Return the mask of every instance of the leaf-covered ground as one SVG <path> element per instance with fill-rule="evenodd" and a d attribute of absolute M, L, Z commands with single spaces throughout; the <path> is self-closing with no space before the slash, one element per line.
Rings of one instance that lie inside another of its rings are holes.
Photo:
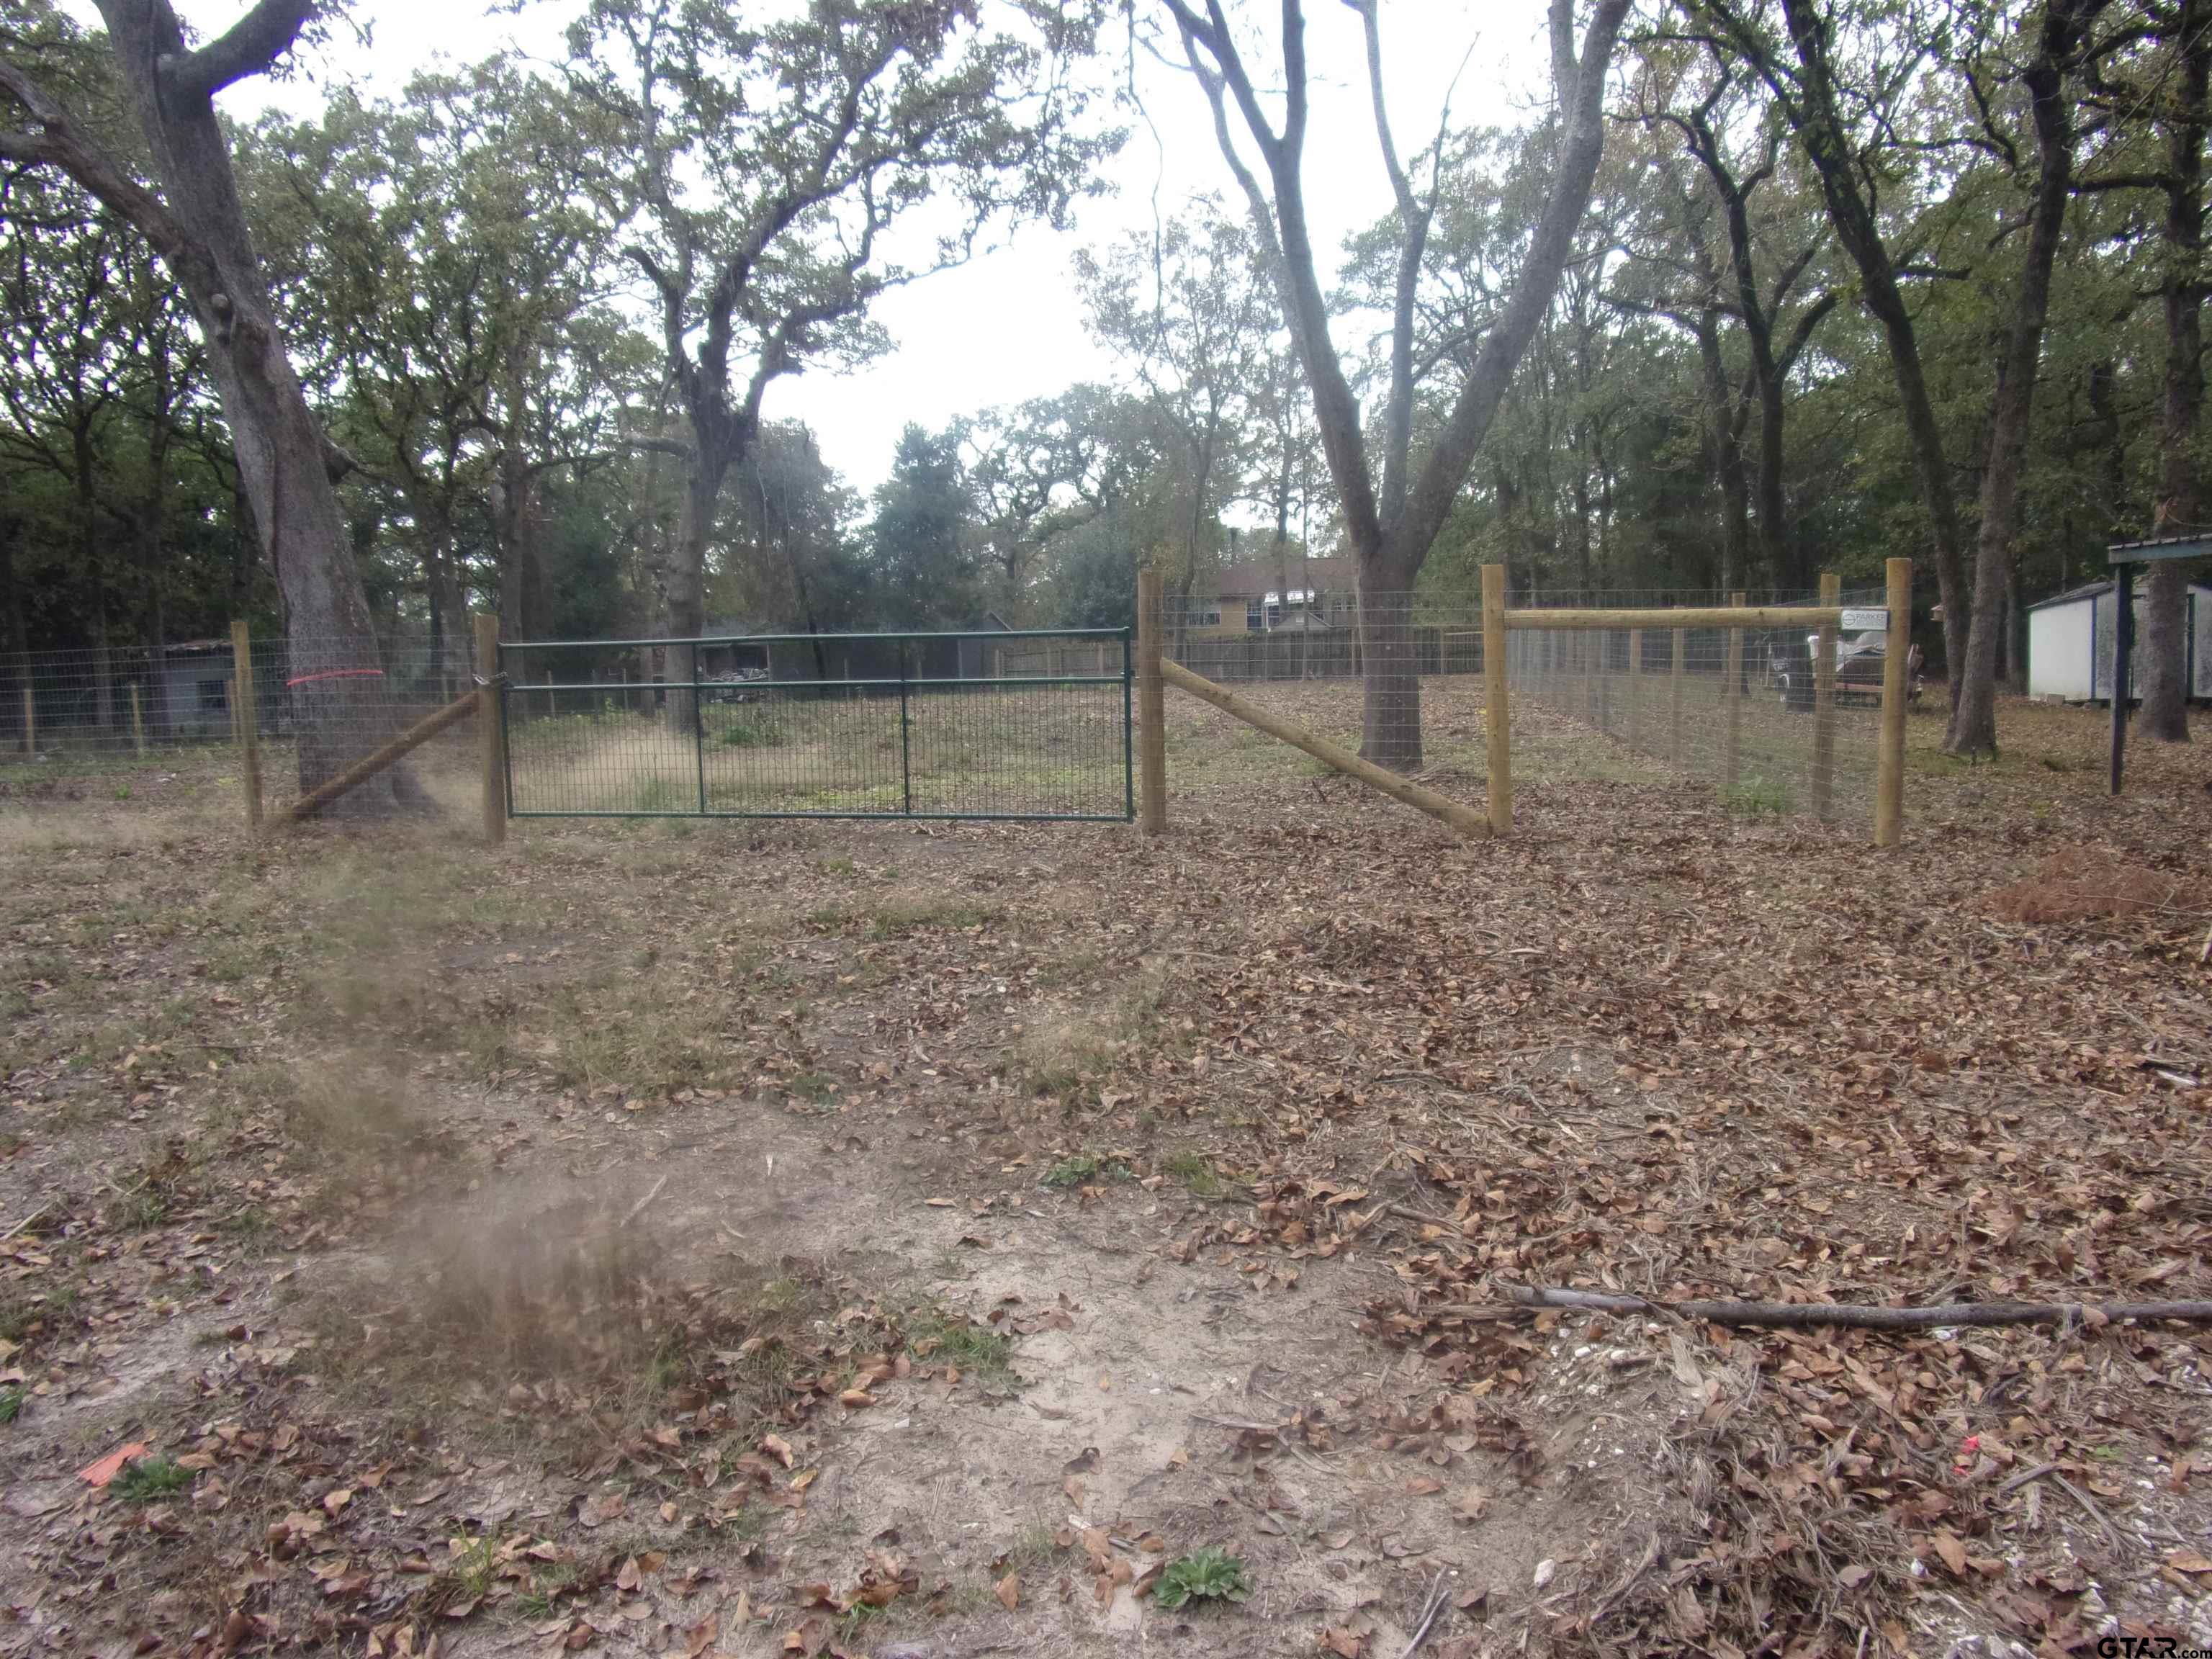
<path fill-rule="evenodd" d="M 1763 1334 L 1646 1318 L 1499 1315 L 1511 1285 L 1823 1302 L 2206 1297 L 2209 760 L 2143 753 L 2124 800 L 2102 797 L 2094 714 L 2014 707 L 1997 765 L 1954 768 L 1918 719 L 1908 846 L 1893 855 L 1795 820 L 1743 816 L 1564 720 L 1528 718 L 1514 840 L 1474 847 L 1201 711 L 1176 711 L 1173 831 L 1156 845 L 1116 826 L 531 824 L 495 854 L 453 830 L 311 830 L 250 847 L 216 759 L 112 772 L 0 771 L 0 1652 L 444 1651 L 1400 1654 L 1425 1625 L 1422 1652 L 2072 1653 L 2110 1631 L 2212 1646 L 2212 1337 L 2184 1327 Z M 1270 688 L 1287 708 L 1340 732 L 1354 719 L 1345 689 Z M 1429 781 L 1474 800 L 1481 784 L 1444 766 Z M 104 1486 L 78 1473 L 134 1447 Z"/>

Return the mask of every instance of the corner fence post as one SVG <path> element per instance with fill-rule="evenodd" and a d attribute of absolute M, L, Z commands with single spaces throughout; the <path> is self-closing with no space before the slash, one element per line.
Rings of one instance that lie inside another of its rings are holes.
<path fill-rule="evenodd" d="M 1510 767 L 1510 701 L 1505 568 L 1500 564 L 1485 564 L 1481 570 L 1481 586 L 1488 817 L 1492 835 L 1501 838 L 1510 833 L 1513 805 Z"/>
<path fill-rule="evenodd" d="M 902 770 L 902 810 L 910 817 L 913 811 L 911 784 L 908 674 L 907 661 L 907 641 L 902 637 L 896 645 L 899 675 L 899 709 Z"/>
<path fill-rule="evenodd" d="M 1824 823 L 1831 819 L 1836 733 L 1834 688 L 1839 627 L 1832 621 L 1820 625 L 1814 666 L 1814 732 L 1811 784 L 1811 803 L 1814 816 Z M 1841 574 L 1832 571 L 1820 574 L 1818 604 L 1826 610 L 1841 605 Z"/>
<path fill-rule="evenodd" d="M 505 839 L 507 815 L 503 717 L 497 617 L 482 613 L 473 619 L 474 652 L 478 682 L 477 718 L 478 723 L 483 829 L 487 845 L 500 846 Z"/>
<path fill-rule="evenodd" d="M 1876 785 L 1875 845 L 1885 848 L 1898 846 L 1901 841 L 1903 810 L 1902 796 L 1911 646 L 1912 561 L 1892 558 L 1886 562 L 1887 617 Z"/>
<path fill-rule="evenodd" d="M 1124 817 L 1133 822 L 1136 817 L 1134 752 L 1134 736 L 1132 717 L 1133 696 L 1134 663 L 1134 643 L 1131 629 L 1121 629 L 1121 677 L 1123 696 L 1123 744 L 1125 805 Z"/>
<path fill-rule="evenodd" d="M 258 833 L 262 822 L 262 803 L 258 750 L 258 710 L 256 706 L 249 624 L 244 619 L 233 622 L 234 680 L 233 713 L 241 745 L 241 769 L 249 831 Z"/>
<path fill-rule="evenodd" d="M 1744 636 L 1740 627 L 1727 629 L 1724 663 L 1725 678 L 1723 690 L 1725 720 L 1723 737 L 1722 782 L 1723 789 L 1734 789 L 1740 781 L 1741 690 L 1744 665 Z M 1739 591 L 1729 594 L 1729 608 L 1742 608 L 1747 602 L 1747 593 Z"/>
<path fill-rule="evenodd" d="M 131 720 L 136 757 L 143 759 L 147 752 L 140 685 L 134 680 L 129 688 L 131 709 Z"/>
<path fill-rule="evenodd" d="M 36 717 L 34 683 L 32 677 L 33 672 L 27 665 L 24 671 L 25 678 L 21 691 L 23 725 L 23 752 L 27 758 L 34 757 L 36 750 Z"/>
<path fill-rule="evenodd" d="M 1143 794 L 1141 828 L 1147 836 L 1162 836 L 1166 829 L 1164 683 L 1162 674 L 1163 599 L 1160 572 L 1148 565 L 1139 570 L 1138 589 L 1138 662 Z"/>

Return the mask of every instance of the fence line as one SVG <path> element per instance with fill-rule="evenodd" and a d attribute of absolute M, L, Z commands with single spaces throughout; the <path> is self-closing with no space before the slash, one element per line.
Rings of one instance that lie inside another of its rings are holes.
<path fill-rule="evenodd" d="M 232 639 L 183 641 L 156 653 L 140 647 L 0 655 L 0 788 L 20 767 L 33 777 L 124 759 L 156 763 L 199 750 L 235 759 L 248 823 L 290 811 L 303 793 L 302 776 L 325 777 L 473 690 L 477 684 L 476 651 L 470 634 L 398 633 L 379 639 L 367 654 L 353 639 L 249 635 L 241 623 Z M 457 732 L 411 757 L 409 777 L 435 790 L 449 787 L 467 735 Z"/>
<path fill-rule="evenodd" d="M 1493 778 L 1492 819 L 1510 823 L 1514 745 L 1532 775 L 1559 769 L 1607 777 L 1639 759 L 1708 784 L 1739 811 L 1807 814 L 1829 823 L 1874 825 L 1881 840 L 1894 840 L 1897 827 L 1882 799 L 1885 635 L 1876 628 L 1883 591 L 1846 592 L 1830 576 L 1814 594 L 1779 593 L 1752 606 L 1746 593 L 1605 593 L 1603 608 L 1506 603 L 1503 572 L 1485 571 L 1491 601 L 1429 593 L 1361 595 L 1354 604 L 1277 609 L 1273 627 L 1254 634 L 1222 622 L 1234 608 L 1200 601 L 1163 614 L 1161 643 L 1167 659 L 1216 684 L 1252 687 L 1285 682 L 1358 682 L 1361 686 L 1361 750 L 1406 772 L 1434 763 L 1440 746 L 1424 727 L 1423 684 L 1480 677 L 1488 708 L 1541 708 L 1604 740 L 1595 745 L 1568 741 L 1561 729 L 1485 720 L 1484 767 Z"/>

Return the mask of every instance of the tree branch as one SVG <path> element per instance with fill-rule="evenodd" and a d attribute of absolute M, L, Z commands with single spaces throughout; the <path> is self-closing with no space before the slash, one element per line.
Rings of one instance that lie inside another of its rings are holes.
<path fill-rule="evenodd" d="M 293 45 L 316 9 L 316 0 L 261 0 L 219 38 L 182 57 L 166 55 L 158 62 L 158 72 L 170 92 L 183 98 L 205 99 L 242 79 L 265 73 Z"/>

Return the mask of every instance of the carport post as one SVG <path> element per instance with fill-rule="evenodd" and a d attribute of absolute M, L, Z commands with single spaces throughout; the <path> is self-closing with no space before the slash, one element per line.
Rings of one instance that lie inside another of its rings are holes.
<path fill-rule="evenodd" d="M 2115 616 L 2111 707 L 2111 732 L 2108 790 L 2113 797 L 2123 792 L 2124 758 L 2131 684 L 2131 659 L 2134 634 L 2133 597 L 2134 569 L 2131 562 L 2113 562 Z"/>
<path fill-rule="evenodd" d="M 1509 645 L 1506 619 L 1506 569 L 1502 564 L 1485 564 L 1481 570 L 1481 582 L 1488 818 L 1492 836 L 1501 837 L 1510 834 L 1512 813 L 1508 656 Z"/>
<path fill-rule="evenodd" d="M 1164 687 L 1161 671 L 1163 613 L 1161 573 L 1149 565 L 1139 569 L 1138 578 L 1138 674 L 1141 795 L 1140 828 L 1148 836 L 1161 836 L 1166 830 L 1166 786 L 1164 746 Z"/>
<path fill-rule="evenodd" d="M 1893 558 L 1887 561 L 1887 624 L 1882 700 L 1878 744 L 1875 815 L 1875 845 L 1893 848 L 1901 842 L 1903 779 L 1911 635 L 1911 560 Z"/>
<path fill-rule="evenodd" d="M 1819 629 L 1814 667 L 1814 735 L 1811 783 L 1812 808 L 1816 817 L 1826 822 L 1831 816 L 1835 746 L 1834 690 L 1838 631 L 1832 623 L 1823 623 Z M 1838 607 L 1841 601 L 1841 580 L 1838 572 L 1824 572 L 1820 575 L 1818 604 L 1824 608 Z"/>

